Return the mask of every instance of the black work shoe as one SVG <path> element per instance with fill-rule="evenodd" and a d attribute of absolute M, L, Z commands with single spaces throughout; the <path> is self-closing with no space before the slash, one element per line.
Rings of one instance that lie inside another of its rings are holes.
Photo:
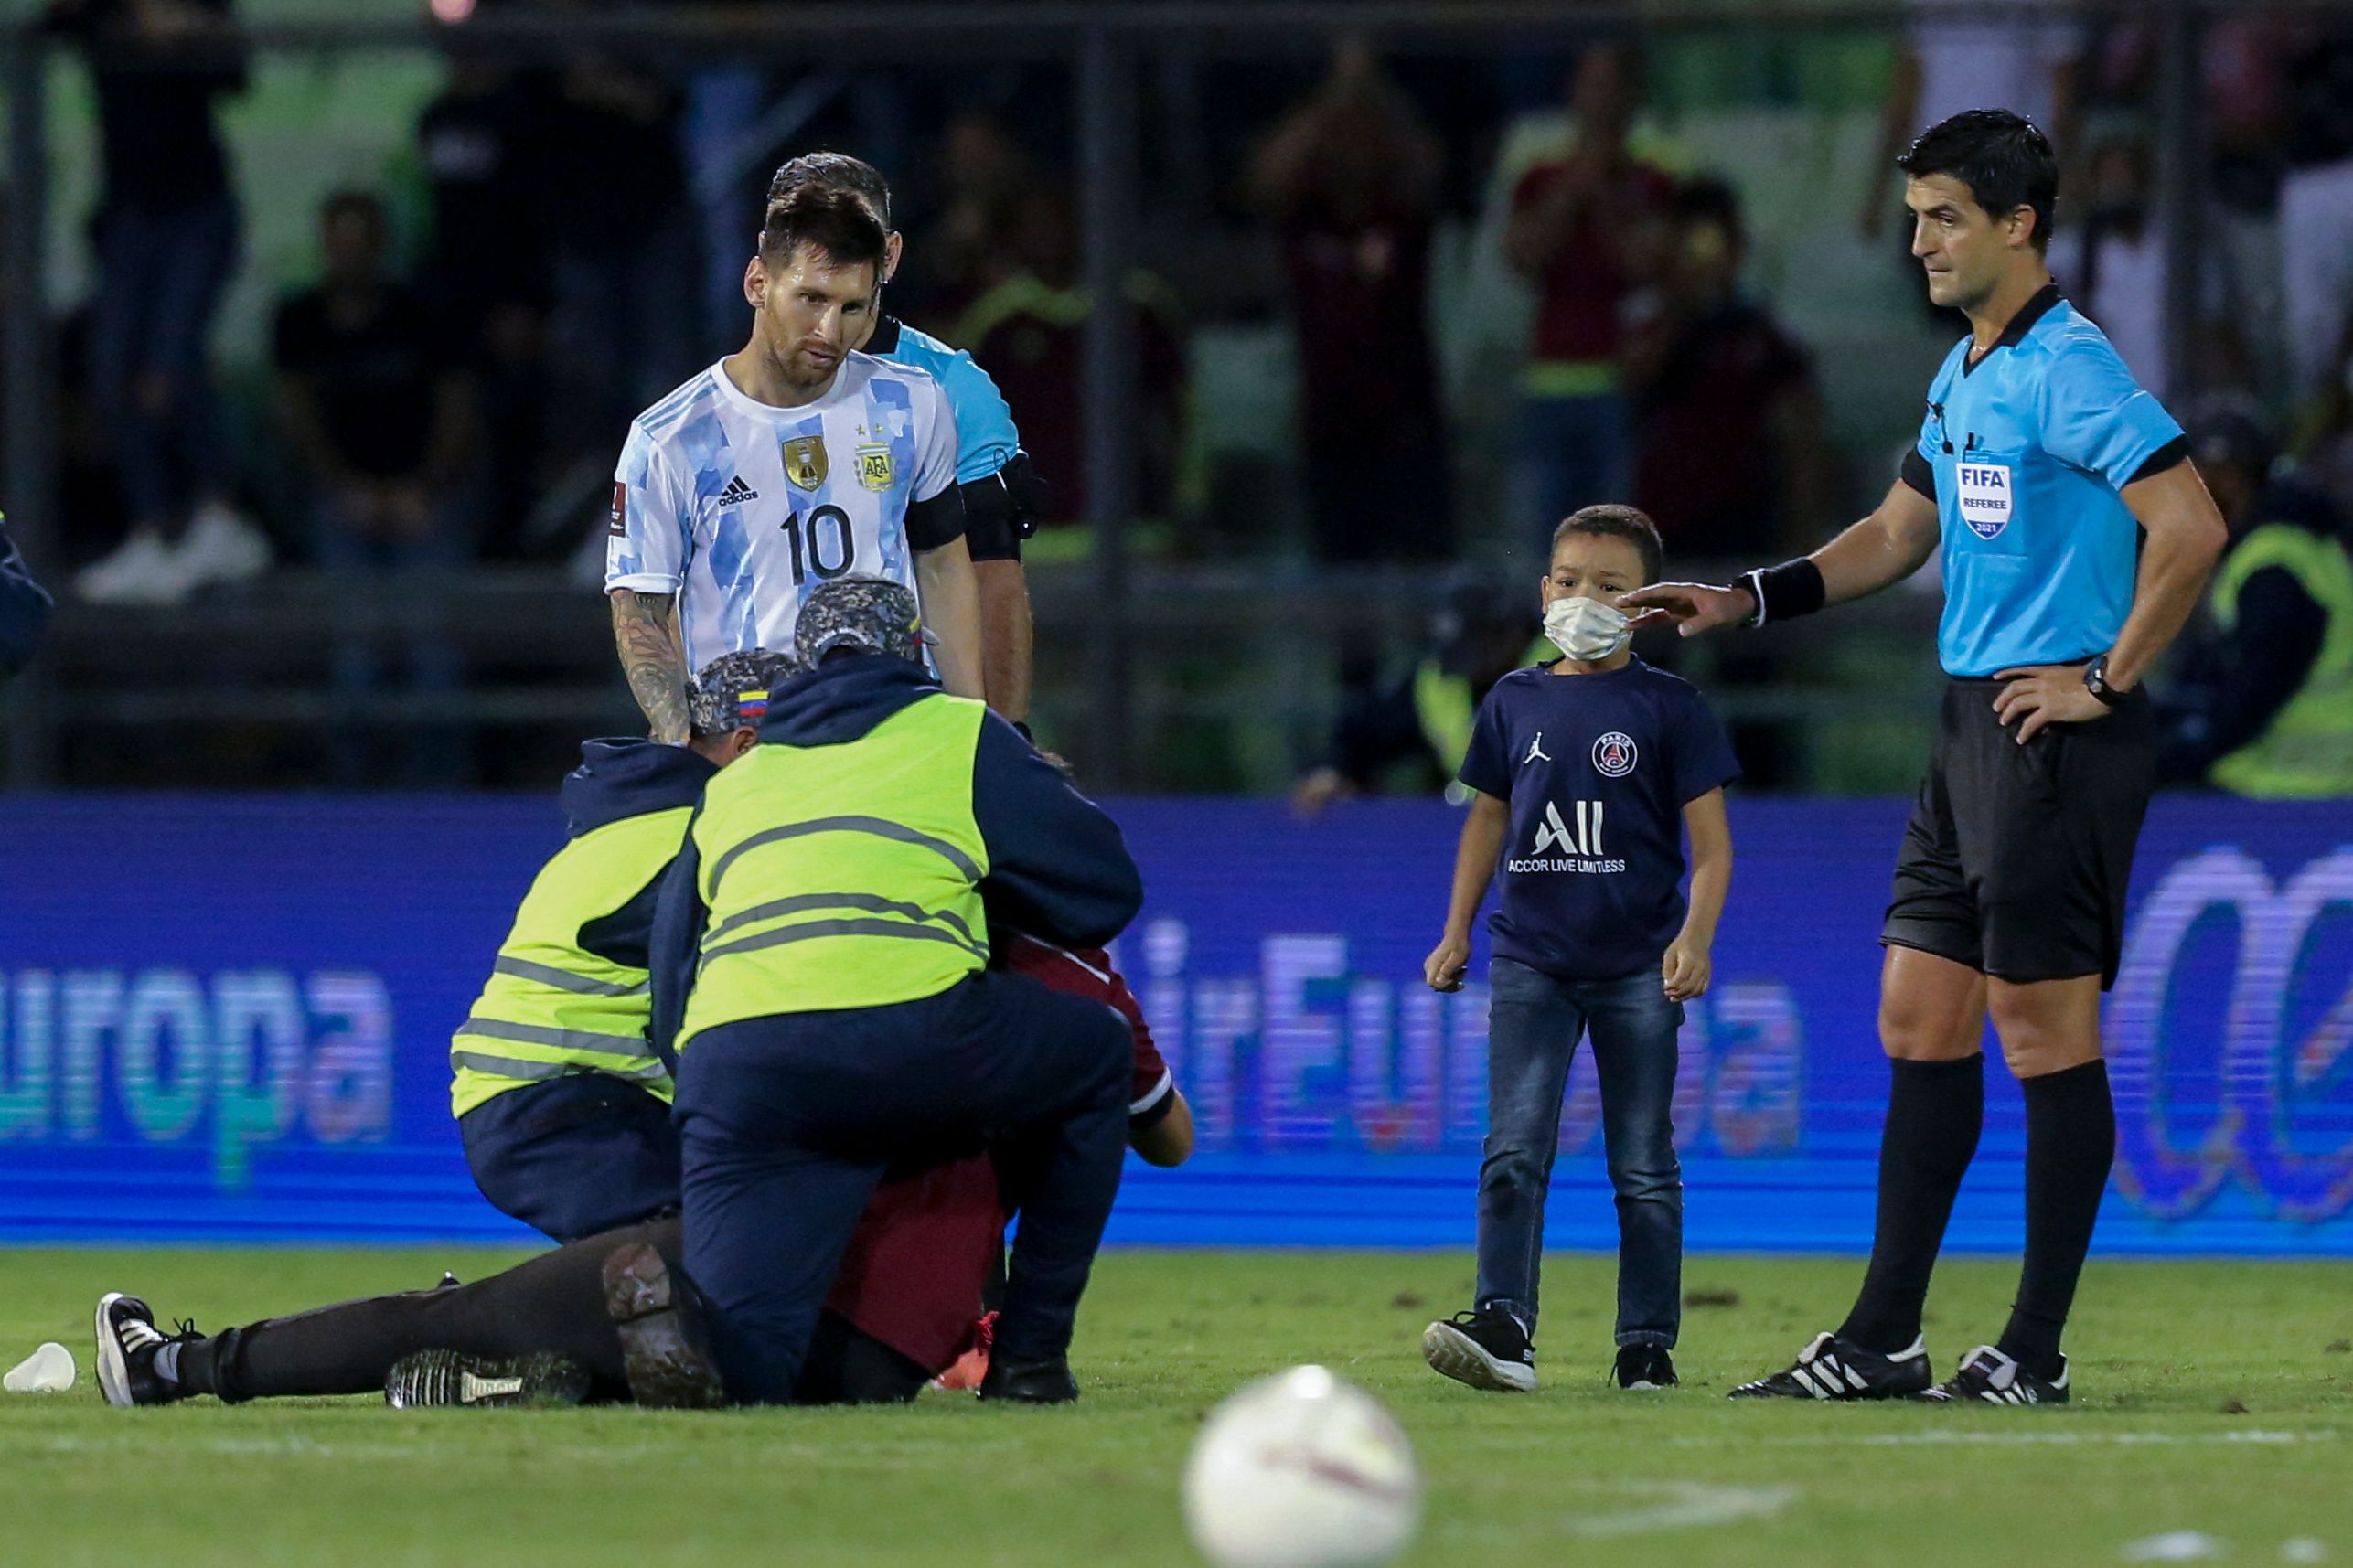
<path fill-rule="evenodd" d="M 1891 1355 L 1873 1351 L 1825 1332 L 1806 1347 L 1791 1368 L 1734 1388 L 1728 1398 L 1793 1398 L 1832 1401 L 1880 1400 L 1908 1397 L 1925 1392 L 1933 1379 L 1923 1339 Z"/>
<path fill-rule="evenodd" d="M 176 1381 L 160 1377 L 155 1369 L 156 1355 L 165 1346 L 200 1339 L 190 1324 L 183 1322 L 170 1336 L 156 1328 L 152 1311 L 143 1299 L 122 1293 L 109 1293 L 99 1301 L 95 1315 L 97 1375 L 102 1392 L 111 1406 L 124 1407 L 164 1404 L 188 1397 L 187 1391 Z"/>
<path fill-rule="evenodd" d="M 585 1402 L 592 1381 L 588 1370 L 568 1356 L 548 1353 L 509 1358 L 476 1357 L 451 1350 L 437 1349 L 413 1353 L 396 1361 L 386 1377 L 385 1396 L 388 1406 L 403 1409 L 442 1407 L 492 1408 L 537 1405 L 576 1405 Z"/>
<path fill-rule="evenodd" d="M 1619 1348 L 1612 1376 L 1615 1385 L 1620 1389 L 1631 1392 L 1662 1390 L 1676 1386 L 1679 1381 L 1669 1350 L 1664 1347 L 1647 1344 L 1632 1344 Z"/>
<path fill-rule="evenodd" d="M 712 1409 L 725 1403 L 724 1390 L 710 1349 L 698 1302 L 682 1280 L 675 1278 L 658 1248 L 641 1241 L 616 1247 L 604 1261 L 602 1275 L 607 1311 L 621 1340 L 626 1381 L 636 1403 L 647 1408 Z"/>
<path fill-rule="evenodd" d="M 1036 1404 L 1055 1404 L 1076 1402 L 1081 1392 L 1064 1357 L 1031 1360 L 1016 1360 L 1007 1358 L 1000 1349 L 993 1355 L 978 1392 L 979 1399 Z"/>
<path fill-rule="evenodd" d="M 1498 1307 L 1486 1306 L 1428 1326 L 1421 1339 L 1425 1360 L 1436 1372 L 1474 1388 L 1496 1392 L 1533 1392 L 1538 1387 L 1530 1337 L 1513 1315 Z"/>
<path fill-rule="evenodd" d="M 1969 1355 L 1952 1378 L 1913 1397 L 1931 1403 L 1980 1402 L 2007 1405 L 2062 1404 L 2070 1400 L 2070 1371 L 2064 1356 L 2057 1380 L 2047 1380 L 2031 1373 L 1994 1346 L 1982 1346 Z"/>

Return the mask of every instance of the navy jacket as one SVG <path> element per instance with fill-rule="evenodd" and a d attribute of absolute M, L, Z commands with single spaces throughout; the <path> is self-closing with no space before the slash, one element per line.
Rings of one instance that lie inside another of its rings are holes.
<path fill-rule="evenodd" d="M 975 753 L 972 797 L 975 820 L 988 851 L 990 870 L 979 885 L 991 925 L 1006 924 L 1061 946 L 1084 948 L 1106 945 L 1135 917 L 1143 901 L 1140 876 L 1115 821 L 1074 788 L 1011 725 L 992 712 L 984 719 Z M 803 747 L 854 743 L 904 707 L 940 690 L 920 667 L 890 655 L 837 659 L 772 691 L 761 741 Z M 698 950 L 707 914 L 699 891 L 699 856 L 690 832 L 663 884 L 655 923 L 651 967 L 654 1008 L 653 1042 L 667 1058 L 671 1054 L 696 972 Z"/>
<path fill-rule="evenodd" d="M 570 839 L 628 817 L 695 805 L 715 765 L 688 749 L 643 739 L 591 740 L 582 744 L 582 763 L 563 779 L 560 793 Z M 582 925 L 578 938 L 583 948 L 610 962 L 634 967 L 646 967 L 656 905 L 663 878 L 658 873 L 622 909 Z"/>
<path fill-rule="evenodd" d="M 13 541 L 0 528 L 0 680 L 14 675 L 29 662 L 50 619 L 53 604 L 50 595 L 32 578 Z"/>

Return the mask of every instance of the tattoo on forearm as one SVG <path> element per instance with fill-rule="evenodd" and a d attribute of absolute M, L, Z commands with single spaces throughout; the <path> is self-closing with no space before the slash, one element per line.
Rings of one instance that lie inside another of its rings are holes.
<path fill-rule="evenodd" d="M 618 651 L 631 692 L 648 720 L 654 739 L 673 741 L 686 740 L 689 730 L 684 658 L 672 627 L 675 595 L 645 593 L 618 589 L 612 595 L 612 618 Z"/>

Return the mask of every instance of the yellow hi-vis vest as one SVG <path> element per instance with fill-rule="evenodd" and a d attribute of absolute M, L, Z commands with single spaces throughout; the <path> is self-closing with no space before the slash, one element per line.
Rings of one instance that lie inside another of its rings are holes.
<path fill-rule="evenodd" d="M 2353 562 L 2343 545 L 2293 525 L 2275 523 L 2253 528 L 2226 559 L 2214 584 L 2210 602 L 2216 621 L 2227 633 L 2237 623 L 2239 596 L 2253 573 L 2273 566 L 2286 569 L 2328 616 L 2323 643 L 2302 685 L 2256 739 L 2214 764 L 2209 773 L 2212 783 L 2240 795 L 2256 797 L 2326 797 L 2353 795 Z"/>
<path fill-rule="evenodd" d="M 647 970 L 613 963 L 583 948 L 578 938 L 583 926 L 622 909 L 660 874 L 679 852 L 692 809 L 680 807 L 627 817 L 591 830 L 569 843 L 544 866 L 526 895 L 487 983 L 451 1043 L 453 1115 L 461 1116 L 503 1092 L 572 1073 L 599 1072 L 634 1083 L 664 1102 L 672 1096 L 671 1078 L 649 1042 L 651 1010 Z"/>
<path fill-rule="evenodd" d="M 989 866 L 973 809 L 971 784 L 985 706 L 971 699 L 934 693 L 918 699 L 854 741 L 807 748 L 765 741 L 711 781 L 691 833 L 699 858 L 699 891 L 709 914 L 678 1045 L 680 1051 L 701 1030 L 756 1017 L 885 1006 L 940 994 L 987 965 L 989 950 L 979 883 Z"/>

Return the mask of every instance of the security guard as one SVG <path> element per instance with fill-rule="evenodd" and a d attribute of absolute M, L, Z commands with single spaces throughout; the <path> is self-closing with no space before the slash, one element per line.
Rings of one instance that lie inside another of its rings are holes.
<path fill-rule="evenodd" d="M 2197 693 L 2173 719 L 2158 766 L 2160 783 L 2209 784 L 2251 798 L 2306 798 L 2353 795 L 2353 566 L 2340 514 L 2325 493 L 2293 472 L 2272 475 L 2276 448 L 2259 411 L 2236 399 L 2218 396 L 2194 409 L 2186 423 L 2199 468 L 2231 528 L 2234 541 L 2218 571 L 2208 601 L 2209 633 L 2183 682 Z"/>
<path fill-rule="evenodd" d="M 684 748 L 639 740 L 592 740 L 561 788 L 569 839 L 532 881 L 484 990 L 451 1042 L 452 1103 L 476 1184 L 495 1207 L 563 1243 L 677 1210 L 679 1151 L 669 1116 L 670 1076 L 647 1040 L 650 1012 L 647 948 L 660 878 L 678 854 L 693 805 L 716 771 L 751 750 L 767 691 L 797 670 L 789 656 L 754 649 L 719 657 L 704 668 L 690 697 L 693 735 Z"/>
<path fill-rule="evenodd" d="M 1039 1179 L 1025 1198 L 984 1397 L 1054 1403 L 1077 1397 L 1066 1358 L 1076 1307 L 1118 1189 L 1126 1138 L 1130 1041 L 1126 1021 L 1101 1004 L 1050 991 L 1026 976 L 987 970 L 990 919 L 1073 948 L 1102 946 L 1128 924 L 1140 905 L 1140 879 L 1114 823 L 982 703 L 945 695 L 925 671 L 915 600 L 901 584 L 848 575 L 818 587 L 801 607 L 795 644 L 806 671 L 773 692 L 760 746 L 711 783 L 659 899 L 652 951 L 656 1046 L 675 1051 L 684 1173 L 685 1269 L 711 1309 L 713 1349 L 730 1395 L 745 1403 L 788 1403 L 835 1268 L 870 1194 L 889 1168 L 968 1150 L 988 1133 Z"/>

